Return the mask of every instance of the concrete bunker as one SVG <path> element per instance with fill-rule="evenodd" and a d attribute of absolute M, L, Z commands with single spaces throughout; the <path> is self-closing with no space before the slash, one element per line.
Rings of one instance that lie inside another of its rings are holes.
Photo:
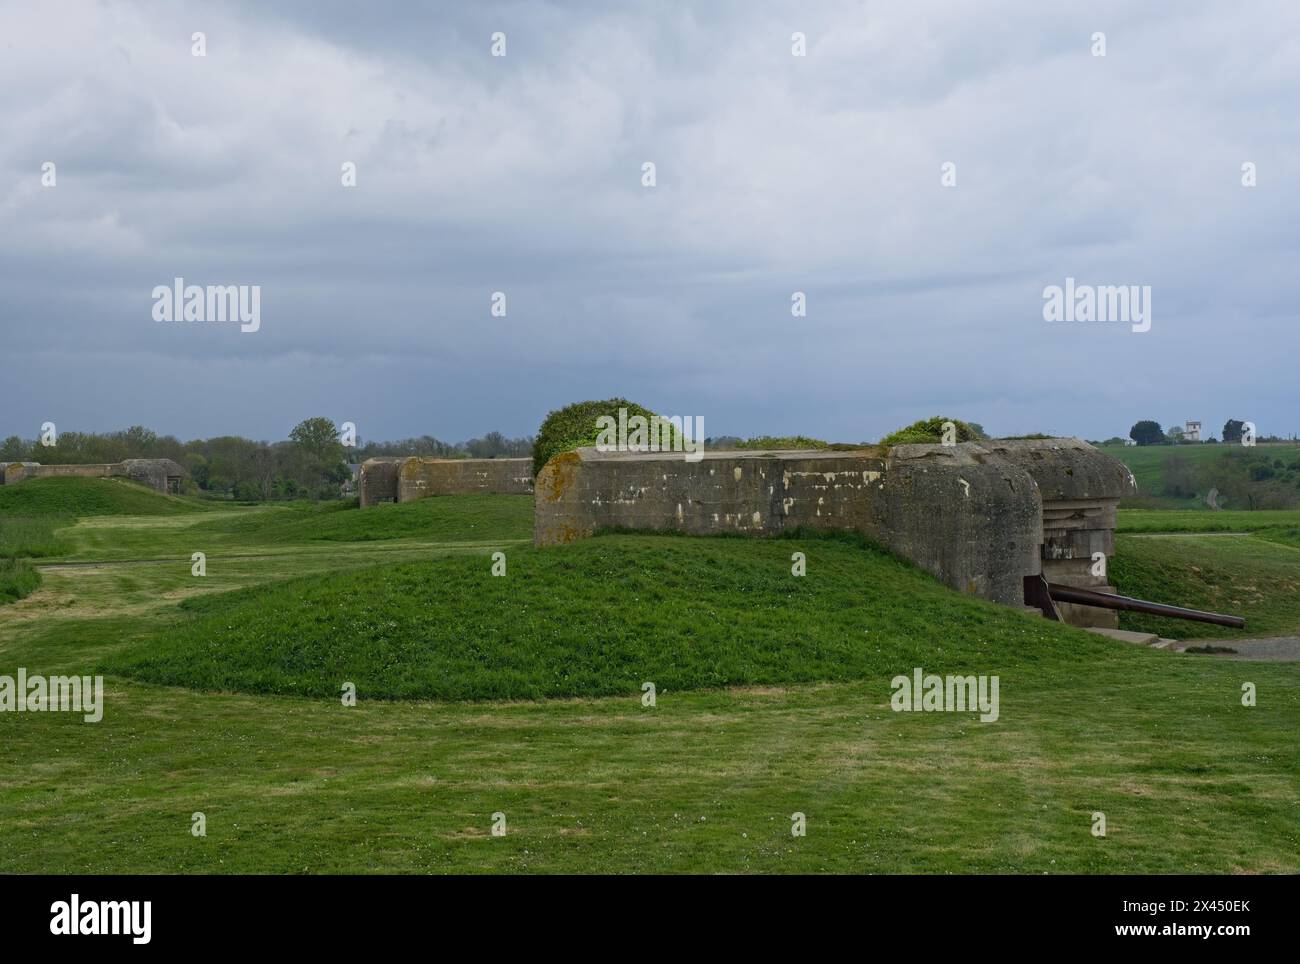
<path fill-rule="evenodd" d="M 1077 585 L 1106 586 L 1091 573 L 1093 551 L 1112 552 L 1118 499 L 1134 490 L 1132 476 L 1120 463 L 1077 438 L 908 445 L 841 451 L 709 451 L 692 463 L 672 453 L 603 452 L 583 447 L 551 459 L 536 479 L 535 543 L 543 547 L 588 537 L 603 528 L 651 529 L 705 535 L 732 531 L 763 537 L 799 527 L 858 531 L 925 568 L 950 587 L 1004 604 L 1024 605 L 1024 578 L 1050 571 L 1053 579 Z M 1075 625 L 1112 616 L 1069 607 L 1064 617 Z"/>
<path fill-rule="evenodd" d="M 102 478 L 124 477 L 147 486 L 161 493 L 179 494 L 182 481 L 188 474 L 182 466 L 170 459 L 128 459 L 117 463 L 44 465 L 36 462 L 15 462 L 0 466 L 0 484 L 11 485 L 27 479 L 58 477 Z"/>
<path fill-rule="evenodd" d="M 1123 497 L 1137 494 L 1136 481 L 1127 466 L 1075 437 L 1019 440 L 995 440 L 979 443 L 1000 457 L 1024 468 L 1036 480 L 1042 507 L 1041 573 L 1049 583 L 1092 589 L 1115 595 L 1117 589 L 1108 582 L 1109 562 L 1114 554 L 1118 504 Z M 1060 602 L 1055 604 L 1062 620 L 1072 625 L 1118 628 L 1118 611 Z"/>
<path fill-rule="evenodd" d="M 482 459 L 447 459 L 418 457 L 373 458 L 362 464 L 358 484 L 359 504 L 363 508 L 386 502 L 405 502 L 432 496 L 475 493 L 514 494 L 531 494 L 533 490 L 532 460 L 528 458 Z"/>

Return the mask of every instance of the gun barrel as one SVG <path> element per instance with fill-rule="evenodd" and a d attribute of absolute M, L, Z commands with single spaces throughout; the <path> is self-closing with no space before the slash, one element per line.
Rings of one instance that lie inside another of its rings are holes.
<path fill-rule="evenodd" d="M 1242 617 L 1196 610 L 1148 601 L 1084 588 L 1048 583 L 1048 591 L 1054 601 L 1093 606 L 1107 609 L 1129 611 L 1209 623 L 1235 628 L 1244 628 L 1246 620 Z"/>

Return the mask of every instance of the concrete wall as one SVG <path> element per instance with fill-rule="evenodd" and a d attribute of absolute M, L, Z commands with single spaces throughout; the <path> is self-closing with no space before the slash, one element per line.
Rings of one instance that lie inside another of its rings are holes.
<path fill-rule="evenodd" d="M 402 459 L 381 458 L 368 460 L 361 465 L 358 483 L 359 507 L 364 508 L 386 502 L 397 502 L 397 470 Z"/>
<path fill-rule="evenodd" d="M 360 505 L 364 508 L 385 501 L 404 502 L 431 496 L 474 493 L 529 494 L 533 491 L 532 460 L 528 458 L 502 459 L 445 459 L 411 457 L 400 459 L 371 459 L 362 465 L 359 485 Z"/>
<path fill-rule="evenodd" d="M 1091 572 L 1094 551 L 1112 557 L 1118 500 L 1136 489 L 1125 465 L 1076 438 L 1038 440 L 998 440 L 954 445 L 908 445 L 843 452 L 817 451 L 708 451 L 699 462 L 686 462 L 679 453 L 602 453 L 588 447 L 552 458 L 536 479 L 535 544 L 543 546 L 575 541 L 605 528 L 645 529 L 707 535 L 728 531 L 767 537 L 795 527 L 856 530 L 913 561 L 955 589 L 1002 603 L 1023 604 L 1023 577 L 1043 572 L 1050 581 L 1115 590 Z M 1090 607 L 1062 606 L 1062 616 L 1075 625 L 1113 625 L 1116 614 Z"/>
<path fill-rule="evenodd" d="M 531 494 L 533 490 L 532 458 L 496 459 L 448 459 L 410 458 L 401 464 L 398 474 L 398 501 L 404 502 L 429 496 L 479 492 L 502 494 Z"/>
<path fill-rule="evenodd" d="M 1038 573 L 1042 511 L 1033 479 L 1023 468 L 995 457 L 969 442 L 957 446 L 915 445 L 844 452 L 812 451 L 707 451 L 699 462 L 686 462 L 679 453 L 602 453 L 587 447 L 555 457 L 543 469 L 536 481 L 535 543 L 542 546 L 575 541 L 604 528 L 667 530 L 696 534 L 736 532 L 765 537 L 796 527 L 857 530 L 917 563 L 954 588 L 1000 602 L 1021 604 L 1024 576 Z"/>
<path fill-rule="evenodd" d="M 57 477 L 103 478 L 122 477 L 130 479 L 164 493 L 177 486 L 187 473 L 180 465 L 169 459 L 129 459 L 118 463 L 45 465 L 33 462 L 11 463 L 5 467 L 0 480 L 6 485 L 15 484 L 26 479 Z"/>

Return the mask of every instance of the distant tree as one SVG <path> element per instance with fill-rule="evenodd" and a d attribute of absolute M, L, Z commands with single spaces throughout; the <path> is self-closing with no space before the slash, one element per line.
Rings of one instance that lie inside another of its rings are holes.
<path fill-rule="evenodd" d="M 1167 436 L 1169 441 L 1175 444 L 1181 443 L 1183 441 L 1185 433 L 1183 429 L 1175 425 L 1168 430 Z"/>
<path fill-rule="evenodd" d="M 1160 424 L 1152 420 L 1143 420 L 1136 423 L 1131 427 L 1129 435 L 1138 445 L 1146 445 L 1161 444 L 1165 442 L 1166 438 Z"/>
<path fill-rule="evenodd" d="M 298 463 L 293 474 L 308 492 L 315 495 L 327 494 L 326 484 L 339 482 L 348 475 L 344 448 L 339 439 L 338 431 L 331 419 L 318 417 L 301 421 L 289 434 L 290 443 L 295 452 L 285 454 Z M 266 498 L 270 498 L 275 474 L 274 465 L 266 465 L 261 475 L 260 482 Z"/>
<path fill-rule="evenodd" d="M 353 455 L 353 461 L 362 462 L 370 458 L 382 456 L 426 456 L 446 458 L 456 457 L 461 454 L 457 446 L 440 440 L 431 436 L 426 435 L 418 438 L 411 438 L 392 441 L 368 442 L 358 448 Z M 522 454 L 526 455 L 531 453 L 531 439 L 528 439 L 529 450 Z"/>
<path fill-rule="evenodd" d="M 1225 424 L 1223 430 L 1222 435 L 1224 443 L 1240 443 L 1244 427 L 1244 422 L 1236 419 L 1229 419 Z"/>
<path fill-rule="evenodd" d="M 341 461 L 343 456 L 343 448 L 339 440 L 339 433 L 333 422 L 329 418 L 318 417 L 304 420 L 294 427 L 289 436 L 289 440 L 296 444 L 304 453 L 321 462 Z"/>
<path fill-rule="evenodd" d="M 20 461 L 29 461 L 30 444 L 16 435 L 6 438 L 0 446 L 0 463 L 6 463 Z"/>
<path fill-rule="evenodd" d="M 132 426 L 119 435 L 125 448 L 131 453 L 128 457 L 144 458 L 153 456 L 159 439 L 155 432 L 143 426 Z"/>
<path fill-rule="evenodd" d="M 207 460 L 200 452 L 186 452 L 185 465 L 194 483 L 201 489 L 208 488 L 210 477 L 210 467 Z"/>

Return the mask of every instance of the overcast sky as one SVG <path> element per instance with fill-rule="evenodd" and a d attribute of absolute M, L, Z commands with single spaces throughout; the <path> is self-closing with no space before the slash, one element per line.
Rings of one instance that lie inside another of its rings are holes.
<path fill-rule="evenodd" d="M 231 433 L 276 440 L 306 416 L 355 421 L 363 439 L 533 433 L 548 410 L 582 399 L 624 395 L 666 415 L 702 415 L 707 434 L 795 434 L 858 442 L 935 413 L 977 420 L 996 433 L 1125 434 L 1135 419 L 1200 420 L 1216 435 L 1228 416 L 1255 421 L 1261 434 L 1300 432 L 1300 3 L 1290 0 L 1235 2 L 760 2 L 278 3 L 50 2 L 0 4 L 0 434 L 36 438 L 41 423 L 98 432 L 140 424 L 185 438 Z M 260 284 L 262 326 L 153 321 L 152 290 L 178 276 L 190 284 Z M 1043 320 L 1043 289 L 1069 277 L 1083 284 L 1151 285 L 1152 326 Z M 807 317 L 791 316 L 792 292 L 806 292 Z M 492 292 L 506 293 L 506 318 L 490 314 Z M 343 163 L 356 163 L 357 186 L 341 185 Z M 792 56 L 793 33 L 806 34 L 806 57 Z M 656 187 L 642 186 L 644 162 L 656 164 Z M 506 34 L 506 56 L 491 55 L 495 31 Z M 206 34 L 206 57 L 192 55 L 194 32 Z M 940 183 L 944 163 L 956 165 L 956 187 Z M 1257 187 L 1242 186 L 1244 163 L 1255 164 Z M 44 162 L 55 163 L 56 186 L 42 186 Z M 1093 56 L 1095 32 L 1105 33 L 1105 57 Z"/>

